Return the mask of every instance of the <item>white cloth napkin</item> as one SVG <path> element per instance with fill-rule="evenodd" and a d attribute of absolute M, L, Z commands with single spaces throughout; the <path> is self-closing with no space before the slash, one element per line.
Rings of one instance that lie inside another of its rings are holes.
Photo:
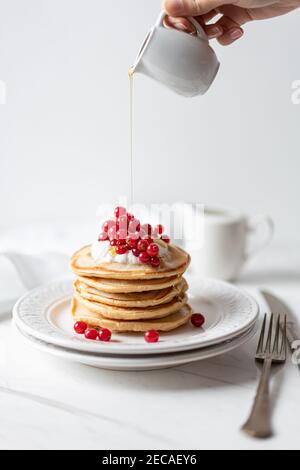
<path fill-rule="evenodd" d="M 33 223 L 21 226 L 9 228 L 0 232 L 0 314 L 9 312 L 18 298 L 27 291 L 45 283 L 72 276 L 68 264 L 69 256 L 79 247 L 94 239 L 97 230 L 95 220 L 83 219 L 65 219 L 57 221 Z"/>
<path fill-rule="evenodd" d="M 0 315 L 8 313 L 12 308 L 17 299 L 27 291 L 54 280 L 65 279 L 71 276 L 68 264 L 69 256 L 59 253 L 42 253 L 38 255 L 31 255 L 14 252 L 0 252 Z"/>

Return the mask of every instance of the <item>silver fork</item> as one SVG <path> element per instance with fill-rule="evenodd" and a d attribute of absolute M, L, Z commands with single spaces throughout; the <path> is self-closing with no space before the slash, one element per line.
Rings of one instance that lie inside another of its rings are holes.
<path fill-rule="evenodd" d="M 278 315 L 276 323 L 275 336 L 273 335 L 274 314 L 272 314 L 270 320 L 266 343 L 265 342 L 267 315 L 265 315 L 263 323 L 256 353 L 255 360 L 263 363 L 263 368 L 259 385 L 251 413 L 249 418 L 242 429 L 247 433 L 253 437 L 262 438 L 267 438 L 273 435 L 271 420 L 271 414 L 269 390 L 269 385 L 271 370 L 273 364 L 284 364 L 286 360 L 287 342 L 287 334 L 286 330 L 287 324 L 287 319 L 286 315 Z"/>

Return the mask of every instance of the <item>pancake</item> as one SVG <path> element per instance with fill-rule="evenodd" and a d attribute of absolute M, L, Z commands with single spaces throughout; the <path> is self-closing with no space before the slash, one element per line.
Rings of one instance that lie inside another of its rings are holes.
<path fill-rule="evenodd" d="M 74 283 L 75 290 L 85 299 L 104 304 L 113 306 L 129 308 L 143 308 L 165 304 L 173 300 L 174 298 L 183 294 L 188 290 L 188 283 L 182 278 L 181 282 L 176 286 L 169 287 L 162 289 L 145 292 L 129 293 L 107 293 L 98 290 L 77 279 Z"/>
<path fill-rule="evenodd" d="M 182 278 L 178 275 L 165 278 L 142 280 L 127 280 L 107 279 L 94 277 L 90 277 L 78 276 L 77 279 L 85 284 L 102 292 L 111 293 L 130 293 L 145 292 L 155 290 L 163 289 L 171 286 L 175 286 L 180 283 Z"/>
<path fill-rule="evenodd" d="M 169 277 L 183 274 L 189 265 L 190 259 L 189 255 L 182 249 L 174 245 L 168 245 L 169 251 L 169 257 L 163 260 L 158 268 L 154 268 L 150 265 L 139 263 L 141 264 L 124 264 L 116 262 L 108 262 L 96 263 L 91 255 L 91 247 L 89 246 L 84 247 L 78 251 L 72 256 L 70 266 L 72 270 L 76 275 L 83 276 L 90 276 L 108 279 L 119 279 L 134 280 L 138 279 L 142 280 L 147 279 L 156 279 Z"/>
<path fill-rule="evenodd" d="M 74 297 L 80 304 L 85 306 L 90 312 L 94 312 L 95 314 L 99 314 L 103 317 L 111 319 L 131 321 L 134 320 L 140 320 L 158 318 L 162 318 L 171 314 L 177 311 L 187 303 L 187 296 L 184 294 L 175 298 L 169 303 L 153 307 L 141 308 L 128 308 L 116 307 L 84 299 L 75 291 Z"/>
<path fill-rule="evenodd" d="M 72 302 L 72 314 L 75 321 L 83 321 L 94 327 L 107 328 L 114 332 L 145 332 L 153 329 L 159 331 L 171 331 L 187 323 L 191 316 L 192 312 L 191 307 L 187 304 L 177 311 L 163 318 L 140 321 L 120 321 L 104 318 L 101 314 L 90 311 L 88 307 L 79 298 L 75 297 Z"/>

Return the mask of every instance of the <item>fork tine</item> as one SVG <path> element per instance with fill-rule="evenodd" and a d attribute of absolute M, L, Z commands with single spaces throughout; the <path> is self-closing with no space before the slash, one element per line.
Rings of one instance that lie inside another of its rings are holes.
<path fill-rule="evenodd" d="M 281 355 L 283 355 L 286 359 L 287 345 L 287 316 L 285 313 L 284 317 L 283 330 L 282 338 L 281 351 Z"/>
<path fill-rule="evenodd" d="M 273 349 L 273 354 L 279 355 L 279 342 L 280 324 L 280 316 L 278 313 L 277 317 L 276 326 L 274 342 Z"/>
<path fill-rule="evenodd" d="M 263 352 L 264 341 L 265 331 L 266 326 L 267 314 L 265 314 L 263 322 L 261 329 L 260 337 L 259 340 L 257 348 L 256 354 L 262 354 Z"/>
<path fill-rule="evenodd" d="M 265 350 L 266 353 L 271 353 L 271 344 L 272 336 L 273 326 L 274 314 L 272 314 L 270 320 L 268 333 L 266 345 Z"/>

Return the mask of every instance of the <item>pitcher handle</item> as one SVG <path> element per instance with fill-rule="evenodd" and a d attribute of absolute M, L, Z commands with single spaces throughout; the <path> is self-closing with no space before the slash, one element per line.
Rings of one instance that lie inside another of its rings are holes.
<path fill-rule="evenodd" d="M 193 24 L 196 29 L 197 35 L 199 38 L 208 42 L 208 38 L 204 30 L 198 21 L 193 17 L 187 17 L 188 20 Z M 162 11 L 159 16 L 156 22 L 155 26 L 158 27 L 164 27 L 164 20 L 167 15 L 166 12 Z M 188 34 L 186 33 L 182 32 L 185 34 Z"/>
<path fill-rule="evenodd" d="M 266 233 L 264 238 L 258 244 L 250 250 L 249 248 L 245 254 L 245 260 L 250 258 L 260 251 L 270 243 L 273 237 L 274 233 L 275 226 L 273 220 L 268 215 L 260 214 L 262 215 L 257 215 L 253 217 L 248 220 L 248 233 L 251 237 L 251 234 L 255 236 L 257 230 L 260 226 L 265 225 L 266 229 Z"/>

